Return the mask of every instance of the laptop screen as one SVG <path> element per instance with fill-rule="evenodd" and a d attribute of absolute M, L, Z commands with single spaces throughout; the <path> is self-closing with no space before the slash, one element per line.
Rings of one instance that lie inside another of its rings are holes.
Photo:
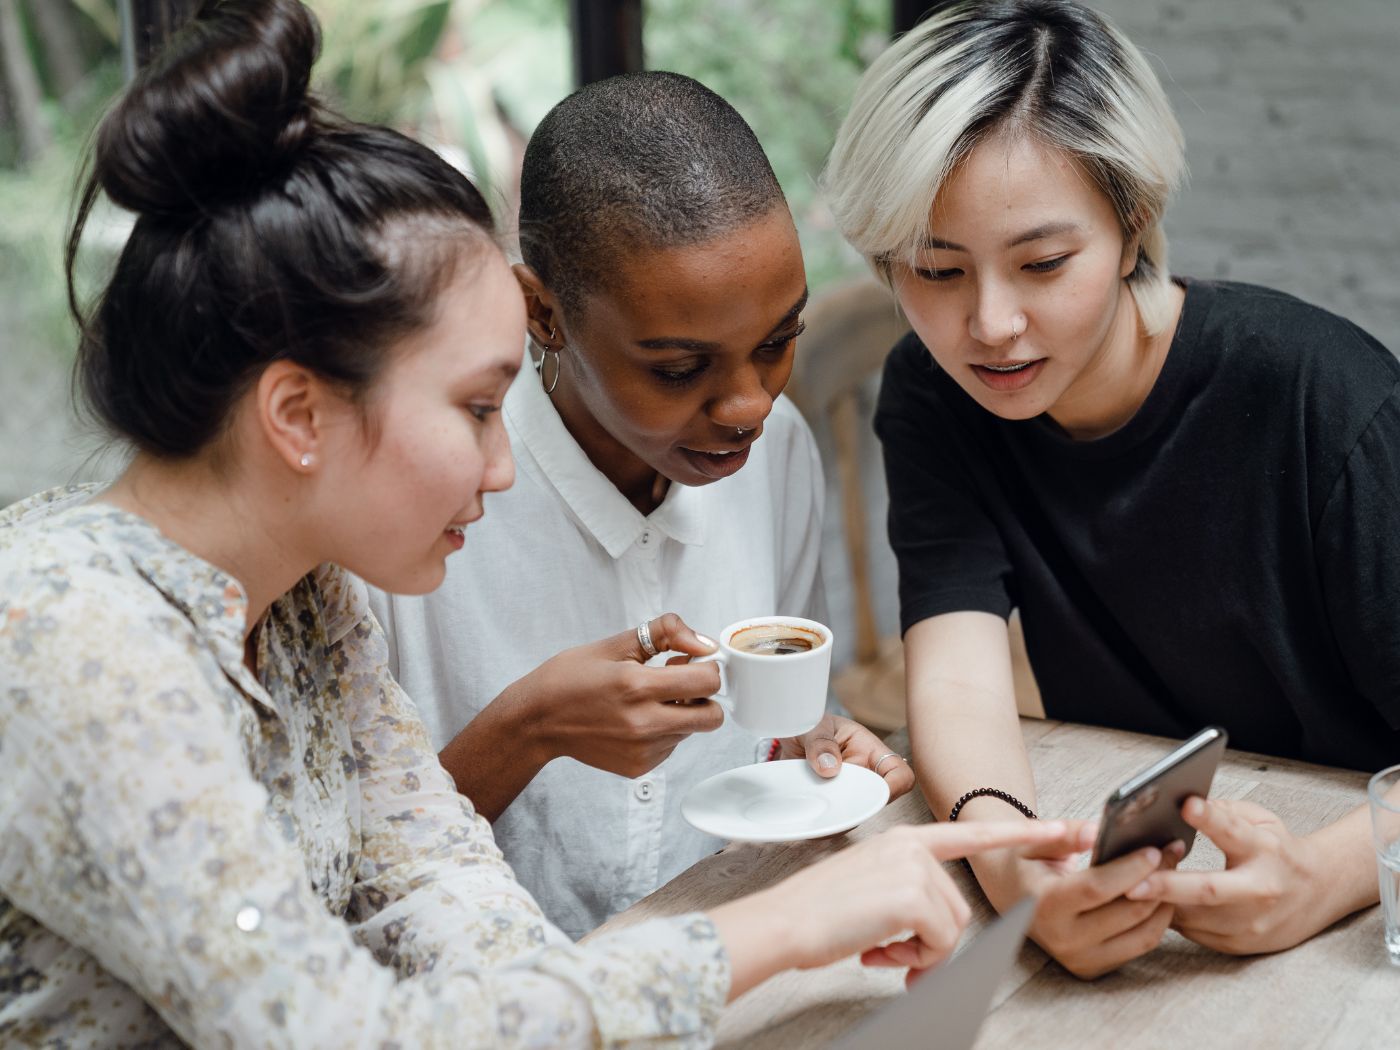
<path fill-rule="evenodd" d="M 830 1046 L 844 1050 L 870 1050 L 875 1047 L 931 1047 L 940 1050 L 971 1050 L 997 987 L 1015 959 L 1034 913 L 1035 900 L 1026 897 L 981 932 L 973 942 L 952 960 L 922 976 L 910 990 L 861 1020 Z"/>

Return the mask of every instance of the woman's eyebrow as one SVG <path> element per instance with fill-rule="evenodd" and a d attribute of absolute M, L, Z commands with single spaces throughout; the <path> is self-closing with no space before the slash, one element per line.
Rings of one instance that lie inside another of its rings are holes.
<path fill-rule="evenodd" d="M 1006 247 L 1011 248 L 1033 241 L 1067 233 L 1077 232 L 1083 229 L 1082 224 L 1072 221 L 1057 221 L 1040 225 L 1018 235 L 1007 242 Z"/>
<path fill-rule="evenodd" d="M 788 326 L 796 321 L 808 303 L 809 297 L 809 289 L 806 286 L 796 302 L 787 312 L 769 331 L 770 335 Z"/>
<path fill-rule="evenodd" d="M 714 342 L 676 337 L 662 337 L 638 340 L 634 344 L 644 349 L 664 350 L 669 349 L 677 349 L 701 353 L 714 352 L 720 349 L 720 345 Z"/>
<path fill-rule="evenodd" d="M 1072 221 L 1056 221 L 1039 225 L 1013 237 L 1005 243 L 1005 248 L 1013 248 L 1029 242 L 1066 233 L 1077 232 L 1083 229 L 1082 224 Z M 964 252 L 969 250 L 963 246 L 930 234 L 923 242 L 924 249 Z"/>
<path fill-rule="evenodd" d="M 677 349 L 700 353 L 716 352 L 723 348 L 719 343 L 679 337 L 660 337 L 637 340 L 635 345 L 641 348 L 654 350 Z M 805 308 L 809 298 L 809 290 L 805 287 L 803 292 L 795 303 L 769 331 L 768 336 L 793 323 Z"/>

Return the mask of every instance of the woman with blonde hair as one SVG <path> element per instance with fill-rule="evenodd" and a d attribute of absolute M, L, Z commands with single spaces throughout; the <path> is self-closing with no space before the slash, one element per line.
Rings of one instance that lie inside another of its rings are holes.
<path fill-rule="evenodd" d="M 891 495 L 890 536 L 899 561 L 911 733 L 923 790 L 938 811 L 967 821 L 1034 812 L 1034 784 L 1017 725 L 1005 617 L 1019 607 L 1031 659 L 1049 715 L 1175 737 L 1218 722 L 1240 748 L 1357 768 L 1386 766 L 1400 749 L 1400 362 L 1357 326 L 1277 291 L 1171 276 L 1162 216 L 1184 173 L 1182 136 L 1156 76 L 1136 47 L 1097 14 L 1070 0 L 988 0 L 938 13 L 896 43 L 866 73 L 838 136 L 825 179 L 837 223 L 896 294 L 915 331 L 889 355 L 877 417 Z M 1225 872 L 1168 872 L 1178 849 L 1148 849 L 1088 871 L 1001 855 L 973 861 L 981 886 L 999 908 L 1029 889 L 1044 895 L 1032 936 L 1077 975 L 1094 976 L 1153 948 L 1169 925 L 1203 944 L 1239 954 L 1285 949 L 1378 898 L 1363 808 L 1304 838 L 1258 805 L 1191 799 L 1182 815 L 1225 851 Z"/>

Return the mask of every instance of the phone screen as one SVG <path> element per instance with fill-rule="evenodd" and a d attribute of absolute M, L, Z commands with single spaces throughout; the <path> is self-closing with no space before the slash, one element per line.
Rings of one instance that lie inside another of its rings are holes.
<path fill-rule="evenodd" d="M 1181 805 L 1192 795 L 1208 797 L 1215 771 L 1228 739 L 1225 730 L 1219 727 L 1209 727 L 1194 735 L 1169 754 L 1128 781 L 1111 795 L 1106 803 L 1092 860 L 1092 864 L 1102 864 L 1147 846 L 1163 848 L 1179 838 L 1189 852 L 1195 840 L 1195 830 L 1181 818 Z"/>

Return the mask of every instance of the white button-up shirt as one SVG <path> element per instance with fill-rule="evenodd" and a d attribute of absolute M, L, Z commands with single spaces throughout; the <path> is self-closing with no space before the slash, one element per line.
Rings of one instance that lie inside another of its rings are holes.
<path fill-rule="evenodd" d="M 428 597 L 371 596 L 388 636 L 393 670 L 418 707 L 439 749 L 507 686 L 564 649 L 599 639 L 670 610 L 710 637 L 741 617 L 770 614 L 822 616 L 818 568 L 824 489 L 819 459 L 809 430 L 791 403 L 779 398 L 742 471 L 704 487 L 672 485 L 660 508 L 644 516 L 597 470 L 566 429 L 535 375 L 527 370 L 508 392 L 503 411 L 518 469 L 514 488 L 488 498 L 486 516 L 470 528 L 464 550 L 450 558 L 444 585 Z M 497 840 L 516 873 L 554 922 L 573 936 L 582 935 L 724 844 L 686 824 L 679 811 L 688 789 L 714 773 L 754 761 L 765 742 L 728 721 L 720 730 L 683 741 L 665 762 L 635 781 L 563 758 L 548 764 L 493 825 Z"/>

